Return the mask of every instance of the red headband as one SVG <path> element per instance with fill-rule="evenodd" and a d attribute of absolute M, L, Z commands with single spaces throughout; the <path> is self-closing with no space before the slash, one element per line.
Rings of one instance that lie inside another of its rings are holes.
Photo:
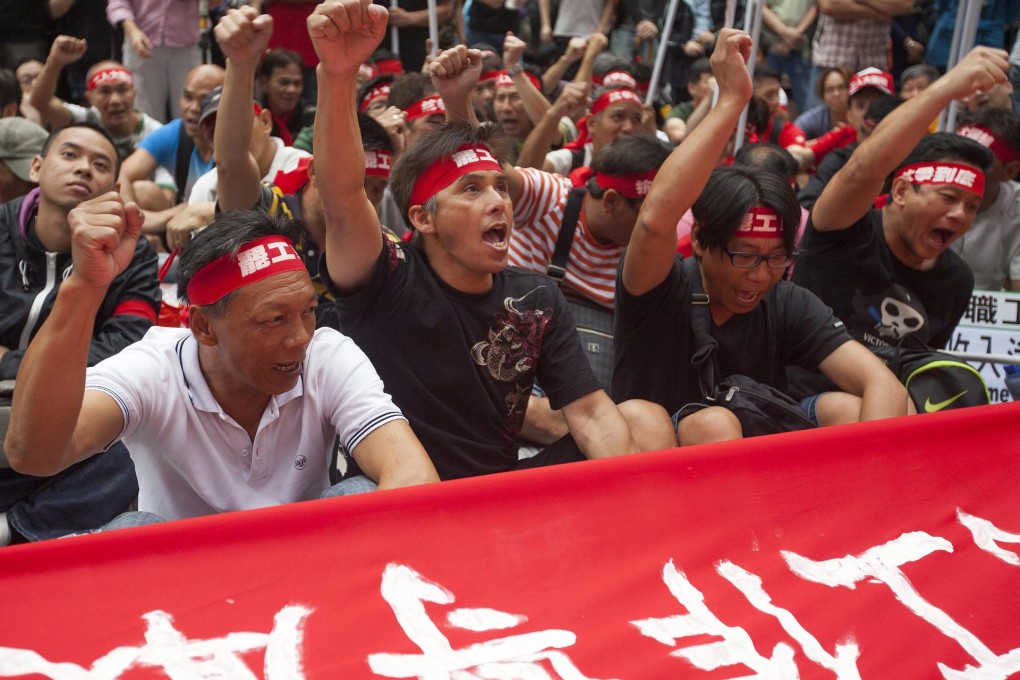
<path fill-rule="evenodd" d="M 94 73 L 87 83 L 87 90 L 91 91 L 102 85 L 109 84 L 117 84 L 124 83 L 131 87 L 134 86 L 133 76 L 130 71 L 122 67 L 113 67 L 100 70 Z"/>
<path fill-rule="evenodd" d="M 234 255 L 225 255 L 206 265 L 193 275 L 187 289 L 188 301 L 194 305 L 206 305 L 213 304 L 229 293 L 242 287 L 280 273 L 305 269 L 305 265 L 296 252 L 291 241 L 283 236 L 275 235 L 255 240 L 245 245 Z"/>
<path fill-rule="evenodd" d="M 625 197 L 633 199 L 640 199 L 646 196 L 658 171 L 655 169 L 637 173 L 613 175 L 595 172 L 585 166 L 572 172 L 570 178 L 574 186 L 583 186 L 589 178 L 594 178 L 598 186 L 604 190 L 613 189 Z"/>
<path fill-rule="evenodd" d="M 983 126 L 968 123 L 961 126 L 957 129 L 957 134 L 972 140 L 991 150 L 998 160 L 1005 164 L 1020 159 L 1020 155 L 1002 139 L 998 137 L 989 129 Z"/>
<path fill-rule="evenodd" d="M 492 155 L 490 149 L 482 145 L 464 145 L 450 156 L 441 158 L 434 162 L 419 176 L 411 190 L 409 205 L 421 205 L 465 174 L 480 171 L 503 171 L 499 163 Z"/>
<path fill-rule="evenodd" d="M 405 71 L 402 63 L 399 59 L 391 58 L 377 61 L 374 64 L 376 71 L 380 74 L 401 74 Z"/>
<path fill-rule="evenodd" d="M 484 82 L 497 79 L 501 74 L 505 74 L 505 71 L 488 71 L 482 73 L 479 78 L 478 82 Z"/>
<path fill-rule="evenodd" d="M 783 238 L 783 227 L 781 218 L 775 209 L 762 206 L 756 206 L 751 208 L 742 220 L 734 236 L 745 238 Z"/>
<path fill-rule="evenodd" d="M 511 76 L 505 71 L 501 71 L 497 73 L 495 87 L 498 89 L 508 87 L 516 87 L 512 80 Z M 539 91 L 542 91 L 542 87 L 540 81 L 537 76 L 527 71 L 521 71 L 532 83 Z"/>
<path fill-rule="evenodd" d="M 381 149 L 375 150 L 365 150 L 365 174 L 371 176 L 389 178 L 393 160 L 393 155 L 391 152 Z"/>
<path fill-rule="evenodd" d="M 614 86 L 621 86 L 632 89 L 637 89 L 637 80 L 627 71 L 614 70 L 609 72 L 604 75 L 600 84 L 607 87 Z"/>
<path fill-rule="evenodd" d="M 593 104 L 591 110 L 592 115 L 596 115 L 609 106 L 621 102 L 633 102 L 643 107 L 643 102 L 636 92 L 630 89 L 622 88 L 617 88 L 606 91 L 597 98 Z"/>
<path fill-rule="evenodd" d="M 365 112 L 372 102 L 380 98 L 384 98 L 389 96 L 391 89 L 390 84 L 380 84 L 369 90 L 363 98 L 360 107 L 360 111 Z"/>
<path fill-rule="evenodd" d="M 956 163 L 939 161 L 915 163 L 904 167 L 895 172 L 894 179 L 902 177 L 912 184 L 926 184 L 949 185 L 983 196 L 985 181 L 984 173 L 979 169 L 966 165 Z"/>
<path fill-rule="evenodd" d="M 438 114 L 444 116 L 446 112 L 445 105 L 440 95 L 436 94 L 420 100 L 414 103 L 405 110 L 406 120 L 409 121 L 428 116 Z"/>

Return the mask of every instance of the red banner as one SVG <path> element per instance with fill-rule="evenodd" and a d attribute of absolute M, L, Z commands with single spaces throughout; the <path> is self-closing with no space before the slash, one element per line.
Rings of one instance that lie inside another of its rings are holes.
<path fill-rule="evenodd" d="M 578 464 L 180 522 L 0 550 L 0 677 L 103 678 L 414 678 L 441 679 L 882 678 L 1020 678 L 1020 405 L 1002 405 Z"/>

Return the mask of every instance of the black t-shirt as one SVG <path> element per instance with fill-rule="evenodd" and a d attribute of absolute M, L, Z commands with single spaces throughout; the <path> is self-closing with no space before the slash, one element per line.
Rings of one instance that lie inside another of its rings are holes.
<path fill-rule="evenodd" d="M 468 20 L 470 29 L 474 32 L 503 34 L 509 31 L 519 33 L 519 24 L 517 11 L 513 9 L 508 9 L 503 6 L 496 8 L 491 7 L 484 2 L 472 2 L 469 12 Z M 497 49 L 501 46 L 496 45 Z"/>
<path fill-rule="evenodd" d="M 919 271 L 904 265 L 890 251 L 883 233 L 882 211 L 873 209 L 848 229 L 825 232 L 815 230 L 810 220 L 799 247 L 801 253 L 794 271 L 793 280 L 818 295 L 846 324 L 852 336 L 871 347 L 892 346 L 907 340 L 911 347 L 943 348 L 966 309 L 974 286 L 973 276 L 968 266 L 956 253 L 946 249 L 931 270 Z"/>
<path fill-rule="evenodd" d="M 403 65 L 405 72 L 418 72 L 422 70 L 426 54 L 425 47 L 425 42 L 429 35 L 429 25 L 423 26 L 410 26 L 398 28 L 399 52 L 399 58 Z M 399 0 L 399 7 L 408 12 L 422 11 L 428 8 L 427 0 Z M 380 47 L 394 51 L 391 42 L 391 31 L 388 27 Z M 389 8 L 391 3 L 387 0 L 375 0 L 375 4 Z"/>
<path fill-rule="evenodd" d="M 635 297 L 626 292 L 620 275 L 617 279 L 614 380 L 613 395 L 617 400 L 639 398 L 654 401 L 674 413 L 687 404 L 702 401 L 696 371 L 689 361 L 696 348 L 691 327 L 691 288 L 688 281 L 693 266 L 677 256 L 672 272 L 662 283 L 644 295 Z M 756 307 L 745 314 L 735 315 L 721 326 L 711 325 L 711 333 L 720 345 L 716 353 L 721 377 L 739 373 L 781 390 L 786 390 L 785 367 L 796 365 L 814 372 L 824 359 L 850 339 L 843 326 L 820 300 L 809 292 L 782 279 L 770 290 Z"/>
<path fill-rule="evenodd" d="M 442 480 L 504 471 L 517 464 L 517 439 L 534 382 L 539 379 L 555 410 L 601 388 L 581 348 L 572 316 L 556 284 L 542 275 L 508 270 L 495 274 L 492 291 L 472 295 L 450 288 L 432 271 L 420 249 L 386 239 L 371 282 L 350 298 L 335 293 L 342 328 L 370 358 L 389 392 L 430 456 Z M 327 281 L 324 259 L 321 271 Z"/>
<path fill-rule="evenodd" d="M 811 210 L 827 184 L 837 172 L 845 166 L 858 144 L 853 144 L 834 150 L 825 156 L 813 175 L 811 175 L 807 183 L 798 193 L 798 200 L 804 208 Z"/>

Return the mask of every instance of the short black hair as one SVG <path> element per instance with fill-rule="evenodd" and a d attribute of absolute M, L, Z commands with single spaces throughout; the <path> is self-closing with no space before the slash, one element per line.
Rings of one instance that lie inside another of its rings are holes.
<path fill-rule="evenodd" d="M 621 137 L 599 150 L 592 159 L 591 170 L 606 175 L 629 175 L 659 169 L 672 152 L 672 146 L 648 132 Z M 594 198 L 601 198 L 604 191 L 596 182 L 594 178 L 590 178 L 584 186 Z"/>
<path fill-rule="evenodd" d="M 782 79 L 781 73 L 767 64 L 756 64 L 753 79 L 756 84 L 765 79 L 774 79 L 781 83 Z"/>
<path fill-rule="evenodd" d="M 391 171 L 390 178 L 390 186 L 393 197 L 408 227 L 412 227 L 409 215 L 410 195 L 415 182 L 420 175 L 438 159 L 450 156 L 465 144 L 479 144 L 487 146 L 496 160 L 505 165 L 513 147 L 513 140 L 498 126 L 491 123 L 484 123 L 477 127 L 473 127 L 469 124 L 455 121 L 447 121 L 425 135 L 399 157 Z"/>
<path fill-rule="evenodd" d="M 389 135 L 386 130 L 376 119 L 369 115 L 358 111 L 358 120 L 363 146 L 366 151 L 371 150 L 382 150 L 393 152 L 394 150 L 392 139 Z"/>
<path fill-rule="evenodd" d="M 801 209 L 793 189 L 787 180 L 774 173 L 738 165 L 714 169 L 705 188 L 691 209 L 698 227 L 695 237 L 701 248 L 720 250 L 727 247 L 748 211 L 754 206 L 765 206 L 775 209 L 779 214 L 783 227 L 783 240 L 785 249 L 788 254 L 794 253 L 795 240 L 801 217 Z"/>
<path fill-rule="evenodd" d="M 713 75 L 710 60 L 704 56 L 693 61 L 689 68 L 687 84 L 697 84 L 704 75 Z"/>
<path fill-rule="evenodd" d="M 260 238 L 276 235 L 284 236 L 296 243 L 302 238 L 303 229 L 297 221 L 280 215 L 271 215 L 259 210 L 235 210 L 217 215 L 213 223 L 204 229 L 195 233 L 194 237 L 180 254 L 177 265 L 178 298 L 188 303 L 187 287 L 196 273 L 204 267 L 223 256 L 235 256 L 244 245 Z M 203 306 L 212 317 L 223 317 L 233 293 L 229 293 L 214 304 Z"/>
<path fill-rule="evenodd" d="M 294 65 L 303 71 L 305 67 L 303 57 L 298 53 L 292 50 L 281 48 L 276 48 L 268 51 L 261 60 L 258 70 L 257 76 L 270 78 L 274 70 L 278 68 L 284 68 L 290 65 Z"/>
<path fill-rule="evenodd" d="M 413 104 L 428 96 L 437 93 L 429 77 L 419 72 L 408 72 L 400 75 L 393 81 L 388 99 L 389 104 L 403 110 L 407 109 Z"/>
<path fill-rule="evenodd" d="M 60 134 L 67 130 L 77 128 L 85 128 L 97 133 L 105 139 L 110 145 L 113 151 L 114 169 L 114 177 L 119 176 L 121 161 L 117 145 L 107 130 L 98 124 L 86 121 L 81 121 L 53 130 L 46 139 L 41 149 L 40 156 L 44 158 L 55 140 Z"/>
<path fill-rule="evenodd" d="M 979 168 L 984 172 L 988 172 L 993 163 L 994 159 L 992 152 L 977 142 L 953 133 L 939 132 L 924 136 L 914 149 L 896 169 L 898 172 L 901 168 L 918 163 L 929 162 L 942 160 L 962 162 Z"/>
<path fill-rule="evenodd" d="M 796 159 L 783 147 L 770 143 L 761 143 L 757 144 L 744 144 L 737 152 L 734 157 L 734 163 L 746 167 L 773 172 L 788 181 L 796 178 L 799 171 L 799 165 Z"/>

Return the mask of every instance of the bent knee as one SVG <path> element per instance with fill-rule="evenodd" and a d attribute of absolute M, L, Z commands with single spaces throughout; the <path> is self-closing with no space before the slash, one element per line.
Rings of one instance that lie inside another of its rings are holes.
<path fill-rule="evenodd" d="M 627 422 L 635 441 L 642 451 L 660 450 L 677 446 L 678 442 L 671 418 L 666 410 L 659 404 L 649 401 L 637 399 L 633 399 L 618 404 L 618 408 Z"/>
<path fill-rule="evenodd" d="M 677 429 L 677 434 L 680 445 L 685 446 L 713 442 L 734 440 L 743 438 L 742 428 L 738 419 L 731 411 L 722 407 L 712 406 L 703 409 L 683 418 L 679 423 Z"/>

